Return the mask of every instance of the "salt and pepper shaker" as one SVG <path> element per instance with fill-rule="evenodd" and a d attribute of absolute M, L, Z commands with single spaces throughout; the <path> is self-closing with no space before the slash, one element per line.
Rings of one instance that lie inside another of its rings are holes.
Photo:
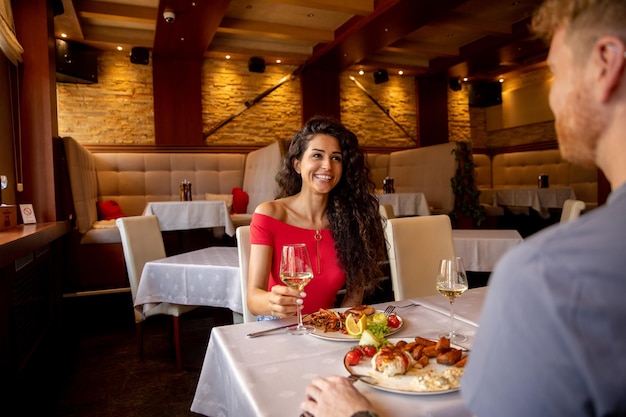
<path fill-rule="evenodd" d="M 386 177 L 383 181 L 383 192 L 386 194 L 395 192 L 394 183 L 394 179 L 390 177 Z"/>
<path fill-rule="evenodd" d="M 180 187 L 180 201 L 192 201 L 192 184 L 186 179 L 181 182 Z"/>

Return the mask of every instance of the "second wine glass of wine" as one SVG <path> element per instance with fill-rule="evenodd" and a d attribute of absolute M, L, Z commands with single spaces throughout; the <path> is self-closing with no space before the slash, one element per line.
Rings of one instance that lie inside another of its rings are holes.
<path fill-rule="evenodd" d="M 449 338 L 451 342 L 462 342 L 467 340 L 467 336 L 459 333 L 454 330 L 454 301 L 464 293 L 468 288 L 468 283 L 466 273 L 463 264 L 462 258 L 458 257 L 449 257 L 441 259 L 436 284 L 436 288 L 438 292 L 449 299 L 450 303 L 450 328 L 449 332 L 440 334 L 439 336 Z"/>
<path fill-rule="evenodd" d="M 307 248 L 305 244 L 291 244 L 283 246 L 281 255 L 280 272 L 281 279 L 286 285 L 299 291 L 303 291 L 305 287 L 314 277 L 311 263 Z M 314 326 L 303 325 L 302 318 L 301 306 L 298 306 L 297 314 L 298 316 L 298 323 L 297 327 L 290 329 L 289 333 L 295 335 L 311 333 L 315 331 Z"/>

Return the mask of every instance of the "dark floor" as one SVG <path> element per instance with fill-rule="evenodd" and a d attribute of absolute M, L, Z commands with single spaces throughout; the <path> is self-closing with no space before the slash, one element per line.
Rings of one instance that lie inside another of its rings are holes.
<path fill-rule="evenodd" d="M 182 317 L 182 352 L 184 369 L 180 371 L 176 369 L 173 350 L 170 340 L 170 321 L 168 317 L 153 317 L 144 322 L 144 356 L 140 359 L 137 354 L 134 322 L 130 305 L 130 293 L 64 300 L 65 318 L 65 360 L 67 365 L 60 376 L 55 416 L 62 417 L 121 417 L 165 417 L 199 416 L 189 410 L 192 402 L 210 331 L 213 326 L 233 322 L 230 310 L 199 308 Z M 111 314 L 111 306 L 117 312 Z"/>

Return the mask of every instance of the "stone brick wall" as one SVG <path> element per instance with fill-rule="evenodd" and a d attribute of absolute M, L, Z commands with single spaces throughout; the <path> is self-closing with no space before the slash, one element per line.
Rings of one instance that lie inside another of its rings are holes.
<path fill-rule="evenodd" d="M 367 73 L 361 76 L 356 72 L 346 71 L 340 76 L 341 116 L 342 122 L 358 136 L 361 146 L 404 147 L 415 146 L 415 141 L 417 129 L 417 122 L 414 78 L 389 74 L 389 81 L 381 84 L 375 84 L 371 73 Z M 369 97 L 366 92 L 374 98 L 389 114 L 393 120 Z M 359 88 L 355 82 L 350 79 L 351 75 L 366 91 Z"/>
<path fill-rule="evenodd" d="M 206 144 L 225 145 L 264 145 L 278 139 L 287 140 L 302 126 L 300 107 L 301 99 L 300 79 L 296 77 L 285 82 L 253 106 L 245 105 L 267 90 L 278 85 L 284 77 L 289 78 L 297 67 L 268 64 L 264 73 L 248 72 L 247 62 L 238 61 L 206 60 L 203 66 L 202 107 L 203 132 L 208 135 L 205 140 Z M 124 52 L 101 52 L 98 58 L 98 84 L 57 84 L 59 136 L 72 136 L 84 144 L 121 144 L 154 145 L 154 122 L 151 66 L 132 64 Z M 389 147 L 414 147 L 417 128 L 415 78 L 390 74 L 388 83 L 375 84 L 371 73 L 362 75 L 348 71 L 340 75 L 341 116 L 343 123 L 357 134 L 362 146 Z M 469 108 L 466 87 L 457 92 L 448 90 L 448 122 L 451 141 L 472 140 L 474 147 L 491 147 L 537 142 L 555 139 L 553 123 L 549 122 L 493 131 L 487 131 L 485 109 Z M 526 83 L 536 83 L 550 76 L 544 68 L 507 81 L 507 88 L 518 88 Z M 382 107 L 383 111 L 350 79 L 352 75 Z M 231 116 L 239 115 L 217 130 L 213 129 Z"/>

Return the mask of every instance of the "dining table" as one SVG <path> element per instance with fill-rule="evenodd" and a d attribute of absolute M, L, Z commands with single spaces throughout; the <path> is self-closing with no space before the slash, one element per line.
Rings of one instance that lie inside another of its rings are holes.
<path fill-rule="evenodd" d="M 398 217 L 413 216 L 421 216 L 430 215 L 431 213 L 424 193 L 418 192 L 405 192 L 401 193 L 380 193 L 376 194 L 380 205 L 390 205 L 393 207 L 394 215 Z"/>
<path fill-rule="evenodd" d="M 529 186 L 529 187 L 496 188 L 486 189 L 481 189 L 480 202 L 497 206 L 520 207 L 531 208 L 545 218 L 549 217 L 549 208 L 562 209 L 565 200 L 571 199 L 575 199 L 575 193 L 571 187 L 557 187 L 541 188 Z"/>
<path fill-rule="evenodd" d="M 213 246 L 152 261 L 147 262 L 144 266 L 136 294 L 134 305 L 137 310 L 144 313 L 164 302 L 183 305 L 206 306 L 227 308 L 238 314 L 243 313 L 239 268 L 238 251 L 236 247 Z"/>
<path fill-rule="evenodd" d="M 467 271 L 480 272 L 492 272 L 498 260 L 507 252 L 523 241 L 523 238 L 517 230 L 509 229 L 454 229 L 452 232 L 455 250 L 456 255 L 463 258 L 464 266 Z"/>
<path fill-rule="evenodd" d="M 207 228 L 224 227 L 224 232 L 230 236 L 234 236 L 235 230 L 230 214 L 224 201 L 214 200 L 199 200 L 195 201 L 170 201 L 148 202 L 144 210 L 143 215 L 156 215 L 158 219 L 161 231 L 176 231 Z"/>
<path fill-rule="evenodd" d="M 344 365 L 344 357 L 349 350 L 358 344 L 358 339 L 344 338 L 339 340 L 331 333 L 317 332 L 298 336 L 289 334 L 283 329 L 258 337 L 247 337 L 251 333 L 294 323 L 294 318 L 217 327 L 212 330 L 191 408 L 193 412 L 211 417 L 234 416 L 299 416 L 301 412 L 299 405 L 304 398 L 305 388 L 315 376 L 349 375 Z M 403 417 L 462 417 L 471 415 L 462 400 L 458 391 L 443 393 L 405 393 L 384 391 L 358 380 L 354 386 L 368 398 L 379 412 L 386 416 Z M 450 306 L 447 298 L 437 295 L 393 302 L 402 325 L 397 333 L 388 336 L 388 340 L 411 339 L 416 336 L 437 339 L 439 334 L 450 329 Z M 487 286 L 468 290 L 455 301 L 455 330 L 467 335 L 467 341 L 461 344 L 470 349 L 478 326 L 478 321 Z M 382 310 L 391 303 L 374 304 L 378 310 Z"/>

